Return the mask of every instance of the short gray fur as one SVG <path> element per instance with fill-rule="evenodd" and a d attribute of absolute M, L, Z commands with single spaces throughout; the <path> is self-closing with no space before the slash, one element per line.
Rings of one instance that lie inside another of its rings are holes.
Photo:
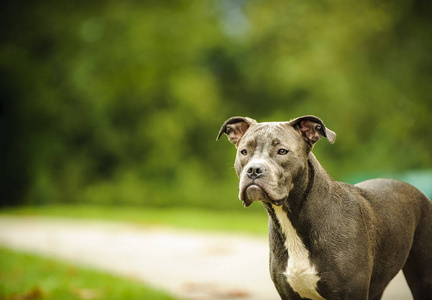
<path fill-rule="evenodd" d="M 261 200 L 269 215 L 270 272 L 276 288 L 282 299 L 303 299 L 289 284 L 285 275 L 289 254 L 285 246 L 286 238 L 275 212 L 275 208 L 283 210 L 309 254 L 309 260 L 316 269 L 319 280 L 316 285 L 317 299 L 380 299 L 385 288 L 395 275 L 402 269 L 415 300 L 432 299 L 432 203 L 423 193 L 407 183 L 388 179 L 373 179 L 354 185 L 334 181 L 323 168 L 311 151 L 316 142 L 323 136 L 333 143 L 337 135 L 327 128 L 321 120 L 314 116 L 305 116 L 286 122 L 259 123 L 251 118 L 235 117 L 228 119 L 222 126 L 217 138 L 225 133 L 237 149 L 235 169 L 240 179 L 239 196 L 245 207 Z"/>

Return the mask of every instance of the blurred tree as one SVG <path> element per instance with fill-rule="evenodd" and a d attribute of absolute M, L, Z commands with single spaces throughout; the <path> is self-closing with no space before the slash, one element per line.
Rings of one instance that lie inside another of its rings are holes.
<path fill-rule="evenodd" d="M 315 151 L 331 174 L 340 180 L 356 171 L 393 171 L 432 167 L 432 131 L 428 114 L 432 109 L 431 6 L 430 1 L 384 1 L 345 3 L 336 0 L 304 1 L 183 0 L 179 1 L 43 1 L 3 1 L 0 8 L 0 92 L 2 103 L 0 114 L 2 171 L 0 177 L 1 205 L 19 204 L 92 202 L 118 204 L 183 205 L 224 208 L 239 206 L 235 200 L 236 182 L 232 166 L 234 148 L 223 143 L 215 143 L 214 139 L 222 122 L 231 115 L 248 115 L 259 120 L 287 120 L 302 114 L 317 114 L 339 135 L 336 145 L 319 144 Z"/>

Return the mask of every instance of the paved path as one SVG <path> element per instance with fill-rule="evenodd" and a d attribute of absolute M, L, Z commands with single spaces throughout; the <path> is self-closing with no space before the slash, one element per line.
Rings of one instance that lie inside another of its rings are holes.
<path fill-rule="evenodd" d="M 0 245 L 34 252 L 96 267 L 106 271 L 141 280 L 154 286 L 164 289 L 173 294 L 185 299 L 229 299 L 266 300 L 279 299 L 269 276 L 268 267 L 268 246 L 266 238 L 227 234 L 213 234 L 164 228 L 144 227 L 116 223 L 35 217 L 11 217 L 1 216 L 0 221 Z M 412 299 L 403 277 L 398 275 L 386 290 L 383 300 L 408 300 Z"/>

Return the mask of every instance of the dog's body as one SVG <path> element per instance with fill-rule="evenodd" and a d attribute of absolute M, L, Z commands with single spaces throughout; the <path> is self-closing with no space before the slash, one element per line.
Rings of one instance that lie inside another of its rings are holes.
<path fill-rule="evenodd" d="M 273 123 L 258 123 L 251 118 L 235 117 L 227 120 L 222 127 L 218 139 L 224 132 L 238 149 L 235 168 L 240 179 L 240 198 L 247 207 L 254 201 L 262 201 L 269 215 L 270 267 L 271 276 L 282 299 L 380 299 L 385 288 L 394 276 L 402 269 L 415 299 L 432 299 L 432 204 L 427 197 L 411 185 L 394 180 L 380 179 L 365 181 L 354 186 L 334 181 L 324 170 L 311 151 L 314 144 L 323 136 L 333 143 L 335 139 L 335 133 L 325 127 L 321 120 L 313 116 L 305 116 L 289 122 Z"/>

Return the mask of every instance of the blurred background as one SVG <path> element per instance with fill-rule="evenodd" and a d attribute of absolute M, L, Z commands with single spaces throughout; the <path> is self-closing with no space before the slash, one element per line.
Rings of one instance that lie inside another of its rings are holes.
<path fill-rule="evenodd" d="M 314 147 L 314 152 L 326 170 L 337 180 L 353 183 L 372 177 L 392 177 L 410 182 L 432 198 L 432 2 L 427 0 L 385 0 L 363 1 L 315 0 L 221 0 L 95 1 L 3 0 L 0 7 L 0 299 L 171 299 L 135 284 L 137 280 L 187 299 L 244 299 L 260 290 L 264 299 L 278 299 L 268 274 L 267 216 L 261 205 L 253 205 L 246 213 L 237 198 L 238 181 L 233 168 L 235 148 L 224 139 L 215 142 L 220 126 L 233 115 L 248 116 L 260 121 L 286 121 L 302 115 L 315 114 L 338 135 L 333 146 L 324 139 Z M 83 270 L 75 266 L 76 262 L 132 279 L 133 287 L 118 279 Z M 405 284 L 405 292 L 389 287 L 386 299 L 411 299 Z M 96 219 L 132 223 L 132 227 L 98 226 Z M 192 237 L 179 233 L 178 228 L 198 230 Z M 170 228 L 153 235 L 153 225 Z M 49 260 L 45 257 L 71 261 L 73 266 Z M 258 235 L 253 243 L 244 238 L 249 234 Z M 32 255 L 13 252 L 7 248 L 29 251 Z M 82 218 L 72 222 L 58 217 Z M 400 276 L 395 286 L 400 287 L 404 280 Z M 213 235 L 214 231 L 222 232 L 222 238 Z M 32 252 L 42 254 L 45 258 L 34 257 Z M 203 267 L 213 265 L 211 273 Z"/>
<path fill-rule="evenodd" d="M 2 165 L 0 174 L 1 206 L 83 203 L 156 207 L 187 207 L 221 209 L 242 209 L 237 197 L 237 180 L 233 167 L 235 149 L 225 139 L 217 143 L 215 139 L 222 122 L 234 115 L 250 116 L 260 121 L 282 121 L 306 114 L 318 115 L 338 136 L 334 145 L 321 141 L 313 150 L 321 163 L 336 180 L 355 182 L 368 177 L 383 176 L 404 179 L 415 183 L 431 197 L 432 165 L 432 130 L 430 113 L 432 109 L 432 4 L 425 0 L 397 1 L 341 1 L 331 0 L 309 1 L 216 0 L 144 1 L 16 1 L 2 1 L 0 9 L 0 131 L 1 139 L 0 154 Z"/>

